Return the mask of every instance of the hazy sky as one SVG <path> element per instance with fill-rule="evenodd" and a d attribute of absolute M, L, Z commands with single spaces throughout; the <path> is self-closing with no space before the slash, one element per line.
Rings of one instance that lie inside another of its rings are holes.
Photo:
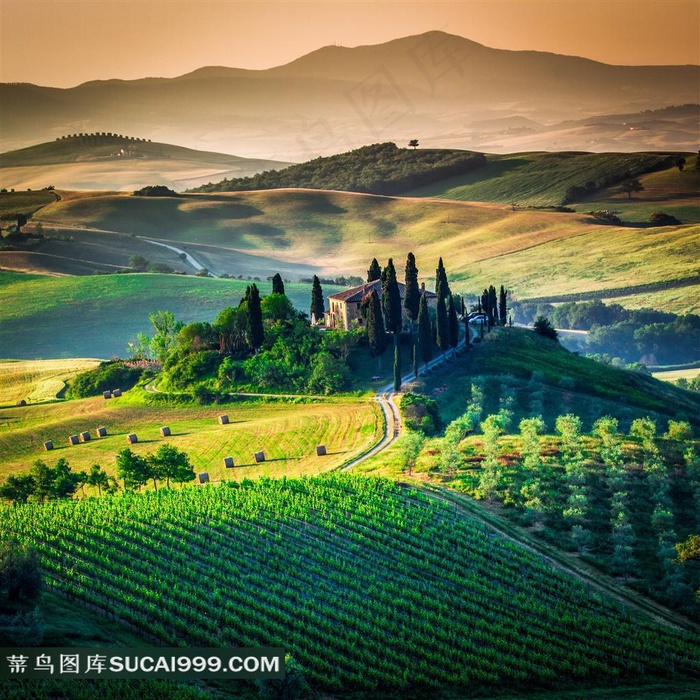
<path fill-rule="evenodd" d="M 209 64 L 246 68 L 267 68 L 285 63 L 322 46 L 335 43 L 347 46 L 373 44 L 434 29 L 457 34 L 494 48 L 539 50 L 586 57 L 614 64 L 700 64 L 700 3 L 696 0 L 593 0 L 514 0 L 410 1 L 372 0 L 368 2 L 317 1 L 161 0 L 0 0 L 1 52 L 0 81 L 67 87 L 92 79 L 176 76 Z"/>

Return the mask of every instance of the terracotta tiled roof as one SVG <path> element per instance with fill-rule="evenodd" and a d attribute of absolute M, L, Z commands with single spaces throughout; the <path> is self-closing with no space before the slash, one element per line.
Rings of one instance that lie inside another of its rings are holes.
<path fill-rule="evenodd" d="M 375 281 L 358 286 L 344 291 L 329 295 L 329 300 L 343 301 L 347 303 L 360 302 L 364 297 L 372 292 L 372 290 L 376 290 L 380 300 L 382 296 L 381 281 L 376 279 Z M 405 284 L 398 282 L 401 299 L 403 299 L 405 292 Z M 425 292 L 427 298 L 435 298 L 436 294 L 427 290 Z"/>

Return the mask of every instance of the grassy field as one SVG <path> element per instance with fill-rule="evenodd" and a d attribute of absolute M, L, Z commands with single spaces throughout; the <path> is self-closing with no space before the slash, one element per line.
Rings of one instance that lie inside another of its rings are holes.
<path fill-rule="evenodd" d="M 663 371 L 655 372 L 651 373 L 653 377 L 660 380 L 670 382 L 676 382 L 678 379 L 683 378 L 690 380 L 700 375 L 700 368 L 695 368 L 691 369 L 682 369 Z"/>
<path fill-rule="evenodd" d="M 68 380 L 80 372 L 93 368 L 98 364 L 98 360 L 88 359 L 72 359 L 66 360 L 18 361 L 0 361 L 0 407 L 14 405 L 17 401 L 24 400 L 30 403 L 42 403 L 56 399 L 58 394 L 64 389 Z"/>
<path fill-rule="evenodd" d="M 436 258 L 444 256 L 457 291 L 479 291 L 489 279 L 503 280 L 518 299 L 574 292 L 616 289 L 631 285 L 671 281 L 697 274 L 696 252 L 700 235 L 699 224 L 659 228 L 607 226 L 596 222 L 587 214 L 524 210 L 496 204 L 435 201 L 423 199 L 393 198 L 315 191 L 271 191 L 211 196 L 193 195 L 176 199 L 135 198 L 122 195 L 73 195 L 42 210 L 35 219 L 44 221 L 44 225 L 94 227 L 101 230 L 119 231 L 191 245 L 195 255 L 203 254 L 214 273 L 230 272 L 235 256 L 246 256 L 237 263 L 263 278 L 270 269 L 317 271 L 324 275 L 364 274 L 371 257 L 403 259 L 408 250 L 414 251 L 424 280 L 431 284 Z M 697 311 L 697 306 L 679 297 L 670 311 Z M 75 246 L 66 248 L 66 256 L 80 257 Z M 678 175 L 694 177 L 694 173 L 674 171 Z M 634 207 L 645 201 L 637 194 Z"/>
<path fill-rule="evenodd" d="M 0 277 L 0 347 L 8 357 L 29 359 L 52 358 L 126 356 L 127 341 L 135 340 L 137 332 L 153 333 L 153 329 L 148 318 L 150 312 L 167 309 L 184 322 L 199 320 L 212 321 L 223 308 L 237 305 L 251 281 L 202 278 L 191 276 L 148 274 L 107 275 L 57 278 L 1 272 Z M 309 312 L 311 284 L 292 283 L 285 286 L 288 297 L 298 308 Z M 269 282 L 256 282 L 263 294 L 269 293 L 271 286 Z M 339 288 L 326 287 L 324 293 L 331 293 Z"/>
<path fill-rule="evenodd" d="M 574 186 L 582 186 L 589 181 L 596 181 L 612 172 L 621 172 L 628 170 L 633 173 L 662 162 L 665 156 L 659 154 L 534 152 L 503 155 L 488 154 L 488 165 L 468 175 L 449 179 L 412 191 L 410 195 L 471 201 L 496 202 L 521 206 L 550 206 L 562 204 L 567 188 Z"/>
<path fill-rule="evenodd" d="M 163 402 L 152 403 L 137 389 L 119 398 L 108 400 L 96 398 L 0 409 L 0 473 L 6 474 L 26 471 L 37 458 L 52 464 L 60 457 L 65 457 L 74 470 L 87 470 L 97 462 L 109 473 L 114 473 L 116 453 L 127 446 L 126 435 L 135 432 L 140 440 L 132 449 L 139 454 L 152 453 L 165 441 L 189 453 L 196 471 L 207 471 L 213 480 L 265 476 L 296 476 L 331 470 L 376 443 L 382 435 L 383 421 L 378 406 L 369 399 L 322 399 L 299 403 L 294 401 L 252 399 L 214 406 L 174 405 Z M 68 436 L 89 430 L 93 439 L 89 442 L 69 447 Z M 253 453 L 260 450 L 265 451 L 267 462 L 255 464 Z M 316 457 L 315 446 L 324 443 L 329 454 L 325 457 Z M 234 457 L 235 469 L 225 469 L 223 457 Z M 107 438 L 96 438 L 96 427 L 107 427 Z M 45 440 L 52 440 L 56 448 L 47 453 L 42 446 Z M 172 437 L 160 437 L 161 426 L 171 427 Z M 217 421 L 220 414 L 229 414 L 230 424 L 222 425 Z"/>

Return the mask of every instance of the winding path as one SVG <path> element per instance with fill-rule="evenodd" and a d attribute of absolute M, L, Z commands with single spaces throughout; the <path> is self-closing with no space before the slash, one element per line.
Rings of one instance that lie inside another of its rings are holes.
<path fill-rule="evenodd" d="M 180 248 L 151 239 L 147 238 L 141 238 L 145 241 L 152 244 L 167 248 L 175 252 L 180 256 L 185 256 L 186 261 L 198 271 L 205 269 L 209 272 L 209 277 L 217 278 L 218 276 L 214 274 L 197 261 L 188 253 Z"/>

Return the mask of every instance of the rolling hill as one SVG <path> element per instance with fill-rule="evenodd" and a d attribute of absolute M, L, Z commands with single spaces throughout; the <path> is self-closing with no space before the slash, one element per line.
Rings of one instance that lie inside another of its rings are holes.
<path fill-rule="evenodd" d="M 36 547 L 52 588 L 71 600 L 107 614 L 166 646 L 282 646 L 293 657 L 314 689 L 327 695 L 351 691 L 370 697 L 456 697 L 477 689 L 482 696 L 536 687 L 556 691 L 584 686 L 589 689 L 619 683 L 690 683 L 698 678 L 698 637 L 631 614 L 620 602 L 586 586 L 543 558 L 499 535 L 456 508 L 390 482 L 335 474 L 309 479 L 262 480 L 204 488 L 164 489 L 143 495 L 133 494 L 0 509 L 4 529 Z"/>
<path fill-rule="evenodd" d="M 288 161 L 340 152 L 382 137 L 404 142 L 417 137 L 430 146 L 504 152 L 510 150 L 593 149 L 635 150 L 662 147 L 694 151 L 697 138 L 685 119 L 674 129 L 671 117 L 661 126 L 665 143 L 659 143 L 657 125 L 649 123 L 646 129 L 610 133 L 600 149 L 589 129 L 561 124 L 558 135 L 529 133 L 526 146 L 501 142 L 501 136 L 482 123 L 516 118 L 518 127 L 557 124 L 610 114 L 632 113 L 697 102 L 698 66 L 612 66 L 585 59 L 531 51 L 496 50 L 438 30 L 375 45 L 350 48 L 329 45 L 280 67 L 257 71 L 210 66 L 173 79 L 153 78 L 131 81 L 109 80 L 89 82 L 66 90 L 27 84 L 2 84 L 0 91 L 4 149 L 15 149 L 79 130 L 141 134 L 155 141 L 178 143 L 197 149 L 239 153 L 243 156 Z"/>
<path fill-rule="evenodd" d="M 8 189 L 40 189 L 50 185 L 65 190 L 101 190 L 134 191 L 148 185 L 162 184 L 178 191 L 220 178 L 245 177 L 273 168 L 283 168 L 288 164 L 277 161 L 244 158 L 205 151 L 199 151 L 168 144 L 114 134 L 84 134 L 59 137 L 54 141 L 0 154 L 0 185 Z"/>

